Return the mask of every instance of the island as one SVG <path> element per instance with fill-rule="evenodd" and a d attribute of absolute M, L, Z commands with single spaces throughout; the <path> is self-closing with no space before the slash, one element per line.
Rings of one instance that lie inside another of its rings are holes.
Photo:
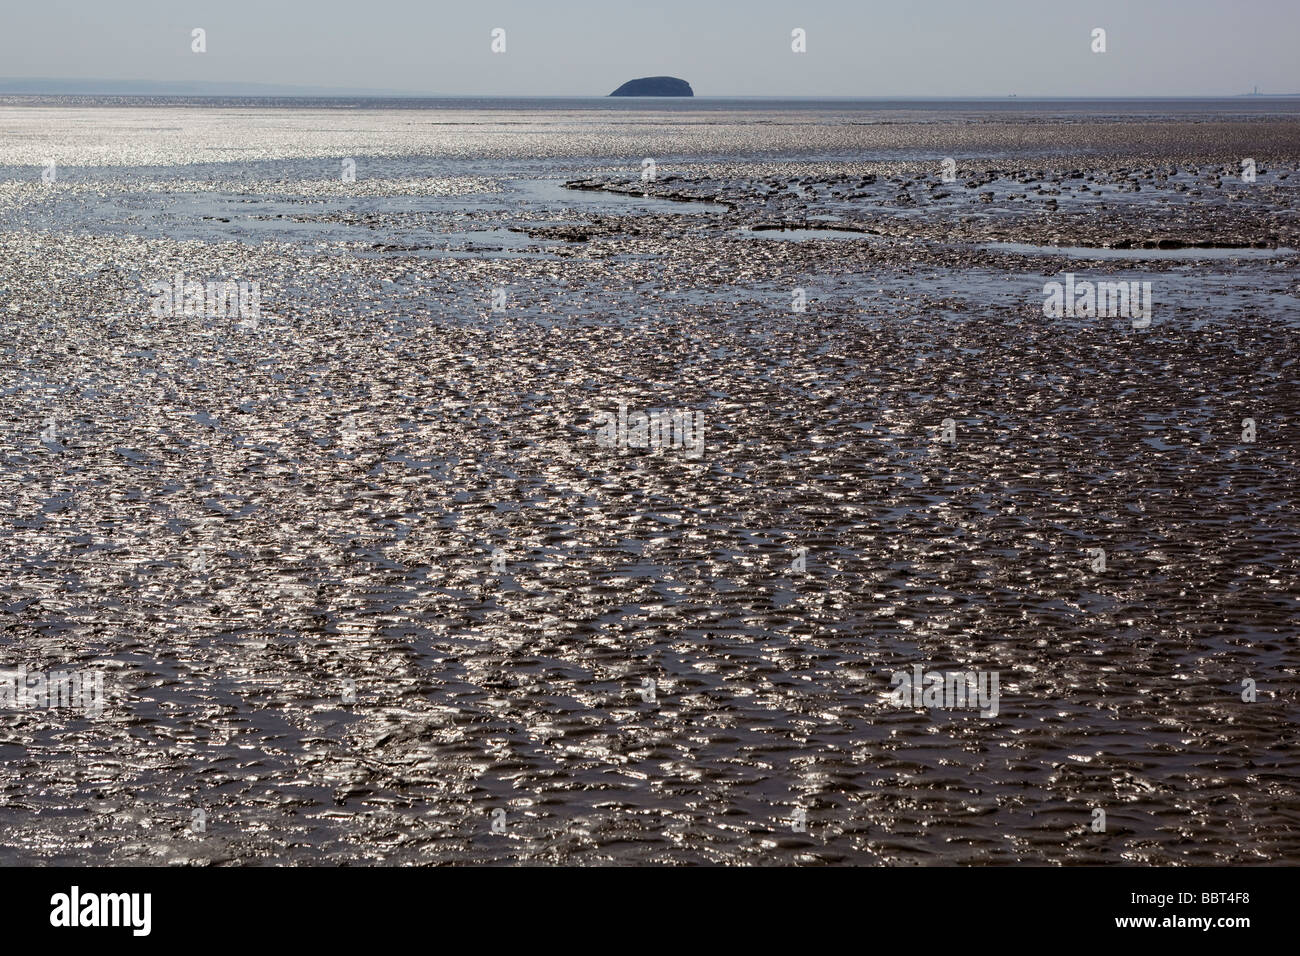
<path fill-rule="evenodd" d="M 657 76 L 630 80 L 611 93 L 610 96 L 655 97 L 693 97 L 693 91 L 688 82 L 678 78 L 666 76 Z"/>

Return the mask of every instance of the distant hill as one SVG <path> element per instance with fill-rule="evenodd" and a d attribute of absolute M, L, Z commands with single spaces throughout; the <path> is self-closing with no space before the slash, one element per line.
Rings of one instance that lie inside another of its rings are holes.
<path fill-rule="evenodd" d="M 610 96 L 683 97 L 693 97 L 693 91 L 688 82 L 679 78 L 664 76 L 657 76 L 630 80 L 611 93 Z"/>

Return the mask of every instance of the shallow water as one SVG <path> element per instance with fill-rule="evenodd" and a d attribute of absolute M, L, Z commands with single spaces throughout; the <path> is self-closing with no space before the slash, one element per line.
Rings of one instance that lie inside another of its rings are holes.
<path fill-rule="evenodd" d="M 1113 248 L 1048 246 L 1018 243 L 999 242 L 985 244 L 983 248 L 1020 254 L 1037 255 L 1058 255 L 1076 258 L 1132 260 L 1215 260 L 1270 259 L 1296 255 L 1296 250 L 1291 248 L 1226 248 L 1122 249 Z"/>

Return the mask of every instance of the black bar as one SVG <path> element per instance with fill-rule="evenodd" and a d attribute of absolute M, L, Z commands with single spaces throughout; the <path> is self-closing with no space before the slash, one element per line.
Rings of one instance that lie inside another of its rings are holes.
<path fill-rule="evenodd" d="M 668 872 L 629 868 L 560 868 L 539 872 L 526 868 L 290 868 L 269 866 L 232 868 L 34 869 L 0 871 L 13 929 L 64 941 L 119 940 L 128 944 L 233 939 L 338 946 L 353 942 L 371 945 L 415 931 L 434 931 L 446 946 L 463 932 L 499 944 L 544 938 L 631 941 L 642 938 L 697 943 L 712 934 L 731 939 L 795 931 L 815 939 L 832 932 L 881 943 L 896 931 L 945 943 L 1024 939 L 1085 941 L 1096 939 L 1162 940 L 1182 947 L 1191 935 L 1229 946 L 1251 940 L 1254 930 L 1280 931 L 1281 882 L 1295 876 L 1288 868 L 874 868 L 870 869 L 674 868 Z M 57 894 L 69 895 L 75 885 L 82 905 L 91 894 L 149 894 L 149 935 L 136 936 L 128 917 L 117 927 L 51 926 Z M 1153 918 L 1154 926 L 1119 925 L 1119 920 Z M 1243 919 L 1248 925 L 1220 925 L 1218 921 Z"/>

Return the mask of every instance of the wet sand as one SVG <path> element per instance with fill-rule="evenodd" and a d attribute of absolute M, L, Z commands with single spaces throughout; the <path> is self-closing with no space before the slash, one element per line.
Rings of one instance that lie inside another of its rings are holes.
<path fill-rule="evenodd" d="M 1298 516 L 1299 123 L 1285 118 L 1069 121 L 1039 116 L 870 123 L 792 116 L 491 116 L 393 112 L 330 117 L 305 111 L 5 109 L 0 117 L 0 314 L 6 318 L 0 429 L 0 667 L 104 669 L 111 702 L 102 715 L 0 709 L 0 863 L 1296 863 Z M 619 403 L 703 412 L 705 454 L 619 452 L 598 445 L 594 422 Z M 1000 673 L 999 715 L 893 706 L 890 675 L 914 665 Z M 217 316 L 153 317 L 147 285 L 175 275 L 259 282 L 262 312 L 255 325 Z M 1065 275 L 1152 283 L 1153 320 L 1044 317 L 1043 284 Z M 848 233 L 800 241 L 774 238 L 782 227 Z M 1204 258 L 1141 257 L 1200 244 Z M 1131 251 L 1133 258 L 1089 258 L 1080 246 Z M 53 184 L 39 181 L 47 153 L 63 171 Z M 1071 247 L 1040 255 L 992 243 Z M 338 178 L 341 158 L 356 158 L 356 182 Z M 1240 181 L 1241 158 L 1257 160 L 1256 182 Z"/>

